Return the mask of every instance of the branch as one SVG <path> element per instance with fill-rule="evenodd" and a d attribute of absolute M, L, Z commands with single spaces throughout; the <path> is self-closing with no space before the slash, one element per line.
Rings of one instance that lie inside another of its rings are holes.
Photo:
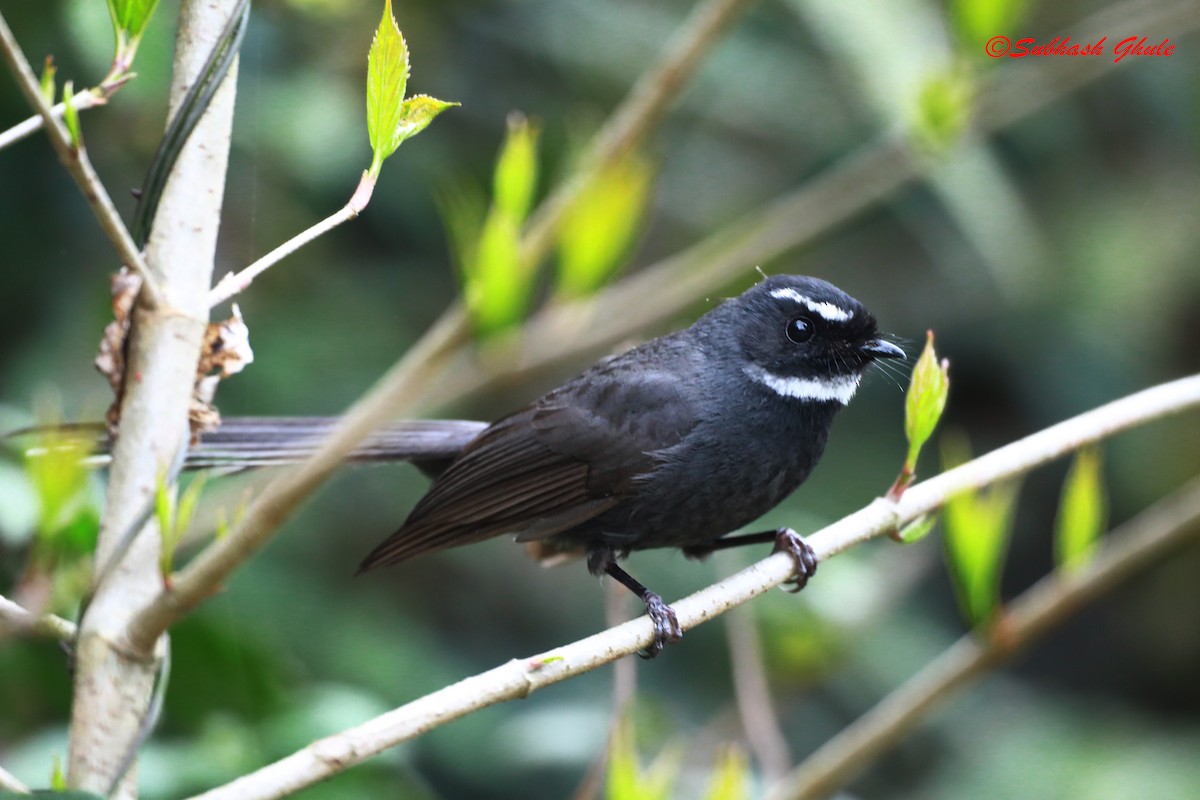
<path fill-rule="evenodd" d="M 210 308 L 230 299 L 247 288 L 261 274 L 308 243 L 343 223 L 355 218 L 367 204 L 374 186 L 374 179 L 364 172 L 357 189 L 345 206 L 335 213 L 291 238 L 239 272 L 226 274 L 209 293 L 208 302 Z"/>
<path fill-rule="evenodd" d="M 197 797 L 192 800 L 264 800 L 282 797 L 340 772 L 387 749 L 472 712 L 508 700 L 522 698 L 539 689 L 593 669 L 646 647 L 654 637 L 653 625 L 644 616 L 550 652 L 510 662 L 447 687 L 345 731 L 320 740 L 283 759 Z M 1147 389 L 1105 405 L 1034 434 L 909 488 L 899 502 L 881 499 L 806 538 L 822 561 L 862 542 L 887 533 L 938 508 L 953 494 L 1012 478 L 1082 446 L 1152 420 L 1200 406 L 1200 374 Z M 787 554 L 777 553 L 672 605 L 684 630 L 690 629 L 787 581 L 794 573 L 794 564 Z"/>
<path fill-rule="evenodd" d="M 1012 658 L 1089 603 L 1200 534 L 1200 478 L 1187 485 L 1111 533 L 1109 542 L 1087 566 L 1073 572 L 1055 572 L 1038 582 L 1009 605 L 990 638 L 971 631 L 858 720 L 831 739 L 770 790 L 768 800 L 813 800 L 833 793 L 956 692 Z"/>
<path fill-rule="evenodd" d="M 188 413 L 208 310 L 205 299 L 211 278 L 228 155 L 237 69 L 231 69 L 173 166 L 160 201 L 147 247 L 147 264 L 168 302 L 151 309 L 140 303 L 133 316 L 127 348 L 127 373 L 139 378 L 128 381 L 121 403 L 120 432 L 114 449 L 96 555 L 100 580 L 80 625 L 67 776 L 69 786 L 117 798 L 136 797 L 136 776 L 127 768 L 151 712 L 160 654 L 153 641 L 145 650 L 130 650 L 121 639 L 134 612 L 156 596 L 162 583 L 158 565 L 161 540 L 154 517 L 144 528 L 137 521 L 161 478 L 189 439 Z M 237 0 L 186 0 L 181 5 L 171 89 L 171 115 L 177 114 L 182 100 L 220 35 Z M 125 553 L 119 554 L 125 532 L 140 529 Z"/>
<path fill-rule="evenodd" d="M 11 69 L 26 100 L 39 111 L 51 143 L 61 162 L 74 179 L 123 263 L 141 275 L 144 281 L 140 301 L 145 308 L 156 308 L 165 301 L 156 276 L 151 273 L 106 190 L 91 164 L 84 146 L 74 147 L 66 130 L 42 95 L 39 82 L 2 15 L 0 13 L 0 53 Z"/>
<path fill-rule="evenodd" d="M 0 151 L 5 148 L 35 133 L 43 127 L 45 123 L 43 116 L 39 113 L 0 133 Z M 74 94 L 72 98 L 72 105 L 77 111 L 85 110 L 106 103 L 106 98 L 102 95 L 98 95 L 96 89 L 84 89 Z M 61 119 L 65 111 L 66 104 L 61 102 L 51 107 L 50 112 L 55 119 Z"/>
<path fill-rule="evenodd" d="M 10 632 L 22 632 L 27 631 L 59 641 L 72 641 L 76 634 L 76 627 L 74 623 L 52 614 L 37 615 L 18 604 L 0 595 L 0 638 Z"/>
<path fill-rule="evenodd" d="M 21 794 L 30 794 L 31 790 L 26 785 L 5 769 L 0 768 L 0 790 Z"/>

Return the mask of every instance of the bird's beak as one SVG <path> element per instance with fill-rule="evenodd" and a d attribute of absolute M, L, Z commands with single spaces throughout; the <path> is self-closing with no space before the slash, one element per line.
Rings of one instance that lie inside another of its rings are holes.
<path fill-rule="evenodd" d="M 906 355 L 904 351 L 894 343 L 880 339 L 875 339 L 867 342 L 860 346 L 860 351 L 874 359 L 905 359 Z"/>

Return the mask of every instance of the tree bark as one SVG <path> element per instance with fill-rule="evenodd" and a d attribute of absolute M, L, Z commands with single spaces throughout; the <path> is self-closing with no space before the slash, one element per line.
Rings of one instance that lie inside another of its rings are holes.
<path fill-rule="evenodd" d="M 236 80 L 236 61 L 176 162 L 163 193 L 146 250 L 147 265 L 165 294 L 160 308 L 135 309 L 128 346 L 126 385 L 96 556 L 97 576 L 104 576 L 81 623 L 70 733 L 69 786 L 108 795 L 135 743 L 150 702 L 164 642 L 150 652 L 130 646 L 126 633 L 131 614 L 155 597 L 161 586 L 158 564 L 160 537 L 155 520 L 145 525 L 118 564 L 108 567 L 123 537 L 153 499 L 157 484 L 188 439 L 188 411 L 208 310 L 207 293 L 210 286 L 228 156 Z M 183 0 L 180 14 L 170 104 L 172 114 L 199 72 L 235 4 L 234 0 Z M 128 770 L 114 797 L 137 797 L 135 769 Z"/>

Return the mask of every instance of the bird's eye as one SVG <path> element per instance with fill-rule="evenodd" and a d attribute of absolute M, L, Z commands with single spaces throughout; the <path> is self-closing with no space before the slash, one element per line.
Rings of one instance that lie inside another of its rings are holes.
<path fill-rule="evenodd" d="M 797 344 L 801 344 L 808 341 L 812 336 L 815 330 L 814 324 L 809 318 L 801 316 L 790 320 L 786 328 L 786 335 L 790 341 Z"/>

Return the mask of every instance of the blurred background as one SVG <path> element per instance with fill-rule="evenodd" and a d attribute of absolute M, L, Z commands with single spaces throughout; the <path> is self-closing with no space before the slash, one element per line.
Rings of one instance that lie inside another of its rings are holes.
<path fill-rule="evenodd" d="M 623 269 L 631 274 L 721 231 L 736 237 L 768 202 L 818 181 L 882 142 L 911 139 L 922 176 L 867 203 L 812 240 L 745 269 L 637 338 L 676 328 L 757 279 L 753 268 L 826 277 L 864 302 L 915 355 L 928 328 L 954 366 L 945 427 L 966 432 L 978 453 L 1140 388 L 1200 370 L 1200 9 L 1186 3 L 1032 2 L 995 34 L 1036 37 L 1108 35 L 1108 49 L 1131 34 L 1177 44 L 1171 57 L 997 59 L 956 32 L 954 9 L 926 0 L 857 6 L 825 0 L 772 0 L 748 4 L 641 152 L 654 174 Z M 604 627 L 604 590 L 578 563 L 544 571 L 502 539 L 351 579 L 362 556 L 399 525 L 428 482 L 415 468 L 401 465 L 349 468 L 310 501 L 224 591 L 173 631 L 174 661 L 163 724 L 140 762 L 145 798 L 176 798 L 222 783 L 323 736 L 509 659 L 539 653 Z M 461 0 L 399 3 L 394 10 L 412 54 L 410 90 L 460 102 L 388 161 L 368 211 L 268 272 L 240 299 L 256 361 L 220 388 L 223 415 L 337 414 L 353 401 L 457 298 L 460 283 L 438 201 L 466 186 L 488 187 L 510 112 L 519 111 L 540 125 L 538 198 L 570 171 L 571 159 L 683 22 L 694 4 L 678 1 Z M 855 795 L 893 798 L 1194 798 L 1200 783 L 1200 549 L 1192 546 L 1087 609 L 1021 659 L 953 700 L 850 786 Z M 756 632 L 791 762 L 798 762 L 964 633 L 936 534 L 909 548 L 879 540 L 829 562 L 804 594 L 773 592 L 723 620 L 697 628 L 653 663 L 638 664 L 634 723 L 644 759 L 673 746 L 685 752 L 673 797 L 699 796 L 720 746 L 747 746 L 735 699 L 729 625 Z M 343 205 L 370 159 L 362 116 L 365 56 L 383 4 L 328 0 L 265 0 L 255 3 L 240 65 L 234 141 L 216 273 L 237 269 Z M 109 312 L 108 278 L 116 258 L 41 134 L 0 152 L 0 432 L 49 418 L 100 420 L 112 396 L 91 362 Z M 450 724 L 300 795 L 306 798 L 569 798 L 603 750 L 613 711 L 611 667 Z M 800 491 L 756 526 L 815 530 L 885 491 L 904 457 L 902 382 L 877 372 L 838 421 L 821 467 Z M 40 787 L 65 751 L 71 684 L 62 649 L 44 640 L 9 639 L 0 644 L 0 765 Z M 92 159 L 125 214 L 161 136 L 177 3 L 163 2 L 138 55 L 136 80 L 82 121 Z M 1124 521 L 1200 472 L 1200 427 L 1194 414 L 1151 424 L 1104 446 L 1111 523 Z M 53 53 L 60 76 L 90 86 L 107 71 L 113 45 L 103 3 L 0 3 L 31 62 Z M 1000 594 L 1011 599 L 1053 568 L 1051 536 L 1065 462 L 1037 470 L 1025 480 Z M 0 593 L 10 596 L 26 571 L 40 512 L 18 452 L 0 460 Z M 767 554 L 763 550 L 692 562 L 673 552 L 637 553 L 630 572 L 670 599 L 687 594 Z M 431 414 L 491 420 L 591 362 L 588 354 L 431 409 Z M 1069 86 L 1087 69 L 1094 78 L 983 136 L 962 133 L 974 87 L 1025 79 L 1020 92 L 986 94 L 1000 115 L 1037 93 Z M 30 115 L 7 74 L 0 81 L 0 130 Z M 254 480 L 210 481 L 205 507 L 233 506 Z M 55 590 L 60 612 L 72 615 L 79 569 L 65 565 Z M 1129 19 L 1162 6 L 1176 12 L 1151 27 Z M 753 786 L 762 787 L 763 766 L 751 756 Z M 102 497 L 100 473 L 89 479 L 92 498 Z M 928 452 L 921 473 L 940 468 Z"/>

